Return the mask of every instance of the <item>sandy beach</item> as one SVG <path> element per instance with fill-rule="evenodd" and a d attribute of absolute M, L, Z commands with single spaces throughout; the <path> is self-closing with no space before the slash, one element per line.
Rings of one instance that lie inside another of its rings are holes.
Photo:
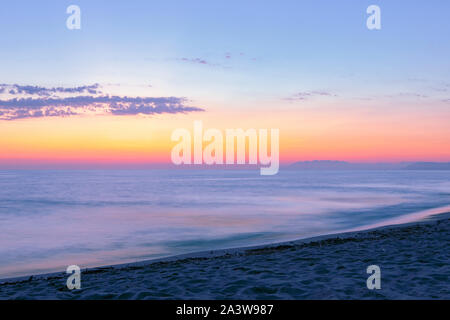
<path fill-rule="evenodd" d="M 363 231 L 331 235 L 267 246 L 206 252 L 155 261 L 82 270 L 80 290 L 69 291 L 66 286 L 67 275 L 63 273 L 31 277 L 17 280 L 4 280 L 0 285 L 0 299 L 7 299 L 450 299 L 450 249 L 450 214 L 442 214 L 420 222 L 379 228 Z M 366 268 L 374 264 L 381 268 L 381 290 L 369 290 L 366 286 L 367 277 Z"/>

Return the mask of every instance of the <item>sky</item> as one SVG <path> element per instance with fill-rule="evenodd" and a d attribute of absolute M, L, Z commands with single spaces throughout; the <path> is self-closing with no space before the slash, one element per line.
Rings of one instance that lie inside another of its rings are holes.
<path fill-rule="evenodd" d="M 280 161 L 285 164 L 303 160 L 340 160 L 358 162 L 450 161 L 450 19 L 450 2 L 445 0 L 415 1 L 354 0 L 316 1 L 210 1 L 17 1 L 4 1 L 0 10 L 0 115 L 0 168 L 81 168 L 93 166 L 134 167 L 170 163 L 170 152 L 175 143 L 170 140 L 171 133 L 178 128 L 192 129 L 194 120 L 202 120 L 205 128 L 280 129 Z M 374 4 L 381 8 L 381 30 L 370 30 L 366 27 L 367 7 Z M 73 3 L 81 8 L 81 30 L 68 30 L 66 8 Z"/>

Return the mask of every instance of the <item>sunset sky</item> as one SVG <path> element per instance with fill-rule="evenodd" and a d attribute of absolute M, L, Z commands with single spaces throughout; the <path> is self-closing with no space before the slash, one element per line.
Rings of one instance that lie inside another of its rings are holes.
<path fill-rule="evenodd" d="M 175 143 L 170 140 L 171 132 L 179 127 L 192 130 L 193 120 L 202 120 L 205 128 L 280 128 L 280 161 L 285 164 L 302 160 L 327 159 L 359 162 L 450 161 L 450 1 L 421 1 L 344 0 L 338 1 L 194 1 L 25 1 L 17 0 L 3 3 L 0 12 L 0 27 L 3 31 L 0 46 L 0 168 L 36 168 L 134 167 L 170 163 L 170 152 Z M 81 7 L 81 30 L 68 30 L 66 9 L 71 3 Z M 368 30 L 366 9 L 371 3 L 381 7 L 381 30 Z"/>

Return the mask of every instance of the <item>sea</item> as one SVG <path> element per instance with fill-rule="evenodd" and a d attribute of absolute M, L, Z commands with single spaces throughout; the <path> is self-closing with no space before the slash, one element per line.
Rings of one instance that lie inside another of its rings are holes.
<path fill-rule="evenodd" d="M 64 271 L 70 264 L 84 268 L 136 262 L 195 252 L 269 244 L 347 231 L 361 230 L 386 225 L 416 221 L 436 214 L 450 211 L 450 171 L 377 170 L 367 171 L 322 171 L 282 170 L 275 176 L 261 176 L 258 170 L 16 170 L 0 171 L 0 279 Z"/>

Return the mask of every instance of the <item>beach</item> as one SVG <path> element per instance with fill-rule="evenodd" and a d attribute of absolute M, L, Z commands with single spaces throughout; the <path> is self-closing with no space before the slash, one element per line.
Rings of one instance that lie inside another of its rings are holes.
<path fill-rule="evenodd" d="M 450 299 L 450 214 L 432 216 L 419 222 L 377 228 L 369 230 L 330 235 L 264 246 L 204 252 L 153 261 L 81 270 L 81 289 L 69 291 L 66 286 L 67 275 L 63 272 L 12 280 L 4 280 L 0 285 L 0 299 Z M 369 265 L 378 265 L 381 270 L 381 289 L 369 290 L 365 284 L 369 275 L 365 272 Z"/>

